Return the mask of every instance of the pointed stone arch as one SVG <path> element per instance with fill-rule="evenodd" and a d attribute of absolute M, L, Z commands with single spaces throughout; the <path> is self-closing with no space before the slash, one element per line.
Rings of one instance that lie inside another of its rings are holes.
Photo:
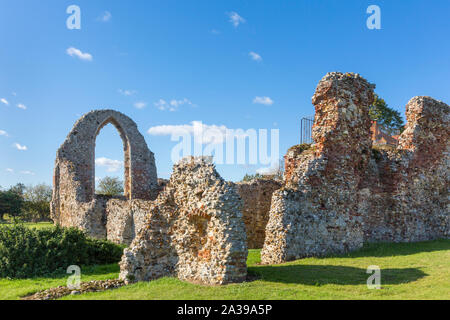
<path fill-rule="evenodd" d="M 113 117 L 109 117 L 99 126 L 97 130 L 95 135 L 94 146 L 94 155 L 93 153 L 94 163 L 93 167 L 94 171 L 93 177 L 94 175 L 93 187 L 95 193 L 95 151 L 96 139 L 100 132 L 106 125 L 111 124 L 116 128 L 123 143 L 124 162 L 124 195 L 128 200 L 132 200 L 132 187 L 131 183 L 132 179 L 131 174 L 131 169 L 130 171 L 131 166 L 130 162 L 131 158 L 130 151 L 131 147 L 130 146 L 130 142 L 127 135 L 125 131 L 118 121 Z"/>
<path fill-rule="evenodd" d="M 52 216 L 56 223 L 67 222 L 61 224 L 69 226 L 76 224 L 73 220 L 78 220 L 75 216 L 74 210 L 80 210 L 80 206 L 85 206 L 95 200 L 95 148 L 97 136 L 102 128 L 108 124 L 114 125 L 123 141 L 124 153 L 124 195 L 127 200 L 139 199 L 144 200 L 154 200 L 158 191 L 157 175 L 154 155 L 149 149 L 142 134 L 138 131 L 136 123 L 126 115 L 113 110 L 95 110 L 84 115 L 78 120 L 64 142 L 58 150 L 55 163 L 53 196 L 51 208 Z M 94 203 L 89 207 L 94 211 L 93 207 L 100 205 Z"/>

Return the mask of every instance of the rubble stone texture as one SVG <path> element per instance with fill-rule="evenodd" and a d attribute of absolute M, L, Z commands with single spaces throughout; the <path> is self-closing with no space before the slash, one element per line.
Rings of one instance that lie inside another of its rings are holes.
<path fill-rule="evenodd" d="M 72 294 L 81 294 L 91 292 L 97 292 L 114 289 L 118 288 L 125 285 L 124 281 L 118 280 L 108 279 L 110 280 L 93 280 L 88 282 L 84 282 L 80 283 L 80 288 L 75 290 L 70 288 L 66 286 L 61 286 L 41 291 L 25 297 L 21 298 L 21 300 L 54 300 Z"/>
<path fill-rule="evenodd" d="M 281 182 L 270 179 L 255 179 L 248 182 L 242 182 L 236 183 L 237 190 L 243 202 L 243 207 L 242 211 L 247 235 L 247 244 L 249 249 L 259 249 L 263 247 L 265 236 L 265 231 L 269 218 L 272 196 L 273 192 L 281 187 Z"/>
<path fill-rule="evenodd" d="M 429 97 L 413 97 L 406 106 L 407 125 L 404 132 L 399 136 L 399 147 L 376 150 L 370 166 L 359 193 L 359 212 L 364 216 L 364 232 L 366 241 L 419 241 L 450 237 L 450 139 L 450 107 L 446 104 Z"/>
<path fill-rule="evenodd" d="M 130 229 L 142 218 L 133 216 L 133 211 L 129 211 L 126 216 L 119 216 L 119 211 L 124 207 L 132 207 L 136 199 L 145 200 L 155 199 L 159 189 L 155 163 L 153 154 L 148 148 L 144 138 L 139 132 L 136 125 L 130 118 L 119 112 L 111 110 L 99 110 L 89 112 L 79 119 L 57 152 L 54 171 L 53 194 L 51 205 L 51 217 L 55 223 L 65 227 L 77 227 L 86 231 L 90 236 L 98 238 L 107 238 L 117 242 L 129 242 L 134 231 Z M 95 195 L 95 146 L 96 138 L 100 130 L 109 123 L 113 124 L 118 130 L 123 142 L 124 150 L 124 196 L 119 199 Z M 115 230 L 113 234 L 107 231 L 114 229 L 115 224 L 119 230 Z M 120 204 L 116 209 L 113 204 Z"/>
<path fill-rule="evenodd" d="M 407 127 L 399 139 L 399 146 L 390 150 L 373 150 L 371 144 L 368 108 L 373 100 L 373 86 L 357 74 L 332 72 L 326 75 L 319 83 L 312 100 L 316 110 L 313 132 L 314 144 L 309 148 L 298 146 L 290 149 L 285 157 L 286 169 L 284 186 L 273 194 L 269 221 L 266 228 L 266 237 L 262 253 L 262 263 L 279 263 L 307 256 L 320 256 L 326 254 L 344 252 L 360 248 L 364 241 L 414 241 L 448 237 L 450 228 L 449 213 L 449 105 L 427 97 L 414 97 L 407 105 Z"/>
<path fill-rule="evenodd" d="M 150 203 L 146 213 L 144 226 L 137 235 L 129 248 L 125 249 L 120 266 L 120 278 L 128 282 L 150 280 L 165 276 L 175 276 L 180 279 L 192 282 L 213 285 L 244 281 L 246 277 L 246 267 L 247 249 L 245 228 L 242 217 L 242 202 L 233 184 L 222 179 L 208 159 L 188 157 L 174 166 L 170 180 L 154 202 Z"/>

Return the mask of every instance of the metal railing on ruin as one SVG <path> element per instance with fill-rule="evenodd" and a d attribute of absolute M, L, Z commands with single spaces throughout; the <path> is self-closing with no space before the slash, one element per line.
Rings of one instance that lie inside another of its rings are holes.
<path fill-rule="evenodd" d="M 304 117 L 301 119 L 300 134 L 300 144 L 307 143 L 305 144 L 310 144 L 314 143 L 313 139 L 312 138 L 312 129 L 314 121 L 314 116 L 310 116 L 308 117 Z"/>

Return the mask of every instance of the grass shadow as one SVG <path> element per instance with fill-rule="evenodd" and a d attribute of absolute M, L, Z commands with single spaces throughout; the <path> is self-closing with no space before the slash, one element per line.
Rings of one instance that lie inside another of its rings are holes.
<path fill-rule="evenodd" d="M 87 276 L 91 277 L 95 277 L 107 275 L 113 273 L 120 273 L 120 268 L 118 263 L 114 263 L 112 264 L 98 265 L 80 266 L 81 270 L 81 276 L 82 278 Z M 22 281 L 23 280 L 30 280 L 53 279 L 65 279 L 72 275 L 72 274 L 66 272 L 62 270 L 58 270 L 48 274 L 35 276 L 27 278 L 8 278 L 6 279 Z M 0 280 L 3 279 L 5 278 L 0 278 Z"/>
<path fill-rule="evenodd" d="M 367 279 L 371 274 L 366 273 L 366 269 L 346 266 L 320 265 L 267 265 L 250 267 L 248 272 L 264 281 L 272 282 L 276 282 L 288 284 L 300 284 L 318 286 L 329 284 L 348 285 L 357 285 L 366 284 Z M 428 275 L 424 272 L 415 268 L 400 268 L 396 269 L 381 269 L 381 284 L 399 284 L 413 282 Z"/>
<path fill-rule="evenodd" d="M 446 250 L 450 250 L 450 239 L 441 239 L 437 240 L 420 242 L 398 243 L 387 242 L 375 243 L 365 243 L 362 249 L 345 254 L 329 255 L 322 258 L 341 257 L 357 258 L 364 257 L 379 257 L 402 256 L 416 254 L 420 253 Z"/>

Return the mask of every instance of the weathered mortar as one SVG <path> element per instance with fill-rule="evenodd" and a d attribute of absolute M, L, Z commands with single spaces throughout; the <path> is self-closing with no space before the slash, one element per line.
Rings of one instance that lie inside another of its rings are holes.
<path fill-rule="evenodd" d="M 291 148 L 286 156 L 285 186 L 273 194 L 270 216 L 266 229 L 266 238 L 262 252 L 262 263 L 278 263 L 306 256 L 316 256 L 353 250 L 361 247 L 364 241 L 418 241 L 450 236 L 449 199 L 450 174 L 449 165 L 449 105 L 428 97 L 414 97 L 407 105 L 407 127 L 400 137 L 398 149 L 371 150 L 369 108 L 373 98 L 373 86 L 356 74 L 329 73 L 321 80 L 313 97 L 316 113 L 313 129 L 313 138 L 316 143 L 309 148 Z"/>
<path fill-rule="evenodd" d="M 269 216 L 272 196 L 273 192 L 281 187 L 281 182 L 270 179 L 255 179 L 249 182 L 242 182 L 236 183 L 237 190 L 243 202 L 243 207 L 242 211 L 247 235 L 247 242 L 249 249 L 258 249 L 263 247 L 265 236 L 265 231 Z"/>
<path fill-rule="evenodd" d="M 126 249 L 120 263 L 120 278 L 128 281 L 146 281 L 165 276 L 175 276 L 183 280 L 212 285 L 243 281 L 246 277 L 246 266 L 247 250 L 245 229 L 241 212 L 242 202 L 233 184 L 223 180 L 208 159 L 191 157 L 182 160 L 179 164 L 175 165 L 170 180 L 154 202 L 150 203 L 145 215 L 145 222 L 130 247 Z"/>

